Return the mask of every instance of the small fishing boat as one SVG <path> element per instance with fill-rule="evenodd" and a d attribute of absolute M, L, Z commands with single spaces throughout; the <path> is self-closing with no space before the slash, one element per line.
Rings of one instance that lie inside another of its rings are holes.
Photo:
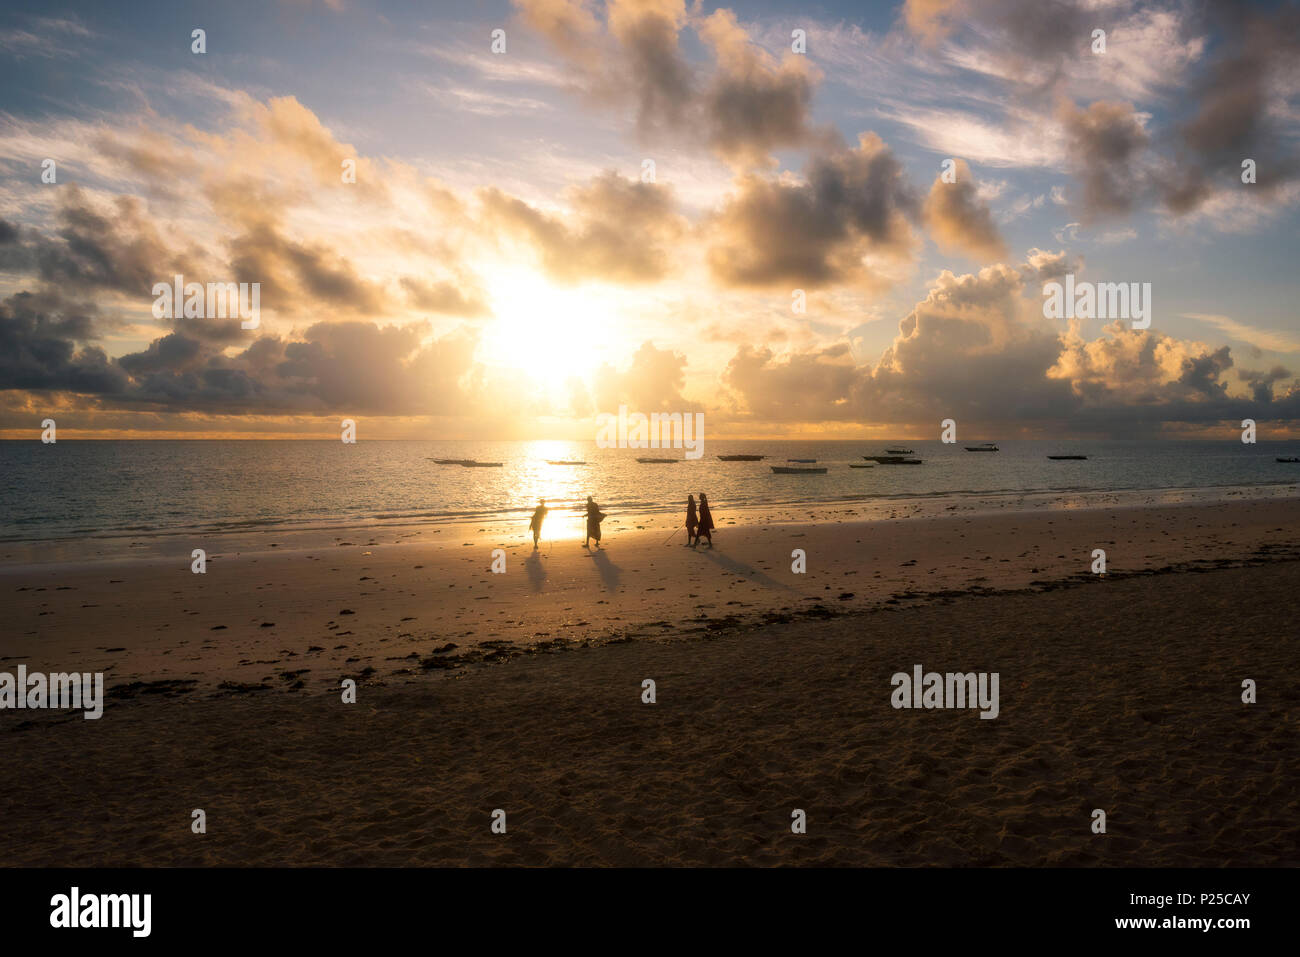
<path fill-rule="evenodd" d="M 1280 463 L 1300 463 L 1300 457 L 1277 457 L 1276 461 Z"/>
<path fill-rule="evenodd" d="M 922 460 L 909 458 L 899 455 L 885 455 L 883 456 L 864 456 L 864 459 L 883 465 L 912 464 L 921 464 Z"/>
<path fill-rule="evenodd" d="M 718 459 L 724 461 L 760 461 L 766 457 L 763 455 L 737 454 L 731 455 L 717 455 Z"/>
<path fill-rule="evenodd" d="M 467 460 L 457 463 L 465 467 L 503 467 L 503 463 L 499 462 L 481 462 L 474 460 Z"/>
<path fill-rule="evenodd" d="M 669 464 L 674 463 L 679 460 L 666 458 L 649 458 L 637 457 L 636 462 L 644 464 Z"/>
<path fill-rule="evenodd" d="M 969 452 L 996 452 L 1000 451 L 997 445 L 990 443 L 972 447 L 965 447 L 965 450 Z"/>
<path fill-rule="evenodd" d="M 872 464 L 861 463 L 859 464 L 852 463 L 848 466 L 851 468 L 858 469 L 865 469 L 872 468 L 875 466 Z"/>
<path fill-rule="evenodd" d="M 454 459 L 431 459 L 435 464 L 444 465 L 466 465 L 471 464 L 472 460 Z"/>
<path fill-rule="evenodd" d="M 787 462 L 790 463 L 799 463 L 808 464 L 815 463 L 818 461 L 815 459 L 788 459 Z"/>
<path fill-rule="evenodd" d="M 587 465 L 586 461 L 570 460 L 546 460 L 548 465 L 565 466 L 574 466 Z"/>
<path fill-rule="evenodd" d="M 824 467 L 818 468 L 804 468 L 792 467 L 770 466 L 774 474 L 826 474 L 828 469 Z"/>
<path fill-rule="evenodd" d="M 1087 460 L 1088 456 L 1084 455 L 1048 455 L 1047 458 L 1051 460 Z"/>
<path fill-rule="evenodd" d="M 914 454 L 914 450 L 910 449 L 887 449 L 886 452 L 892 455 L 909 455 Z"/>

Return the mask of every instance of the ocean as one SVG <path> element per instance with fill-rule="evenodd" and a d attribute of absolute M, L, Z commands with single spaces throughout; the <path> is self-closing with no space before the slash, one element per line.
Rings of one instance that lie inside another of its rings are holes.
<path fill-rule="evenodd" d="M 268 529 L 366 525 L 516 521 L 524 525 L 540 497 L 557 513 L 568 513 L 592 494 L 607 513 L 625 518 L 681 510 L 687 494 L 706 492 L 718 520 L 730 509 L 765 507 L 794 511 L 838 502 L 860 507 L 863 517 L 886 516 L 909 504 L 926 503 L 930 509 L 1034 505 L 1063 508 L 1124 495 L 1167 501 L 1253 494 L 1294 495 L 1300 478 L 1300 464 L 1277 463 L 1275 457 L 1298 454 L 1295 443 L 1091 441 L 1004 441 L 997 453 L 973 453 L 935 441 L 708 441 L 704 457 L 687 461 L 681 451 L 600 449 L 590 442 L 361 441 L 350 446 L 337 441 L 144 440 L 140 441 L 63 441 L 46 446 L 38 441 L 0 441 L 0 541 L 16 542 Z M 848 465 L 896 447 L 913 449 L 923 465 L 850 469 Z M 790 459 L 815 459 L 826 475 L 775 475 L 770 469 Z M 503 462 L 501 469 L 435 465 L 435 457 Z M 722 462 L 725 454 L 766 454 L 762 462 Z M 679 458 L 672 464 L 639 464 L 637 456 Z M 1048 454 L 1087 454 L 1087 461 L 1051 461 Z M 548 465 L 547 460 L 582 459 L 586 466 Z"/>

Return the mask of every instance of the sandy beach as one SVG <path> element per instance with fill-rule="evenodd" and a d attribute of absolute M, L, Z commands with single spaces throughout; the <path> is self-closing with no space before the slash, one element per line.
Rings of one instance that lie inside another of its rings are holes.
<path fill-rule="evenodd" d="M 286 545 L 249 536 L 210 554 L 206 575 L 191 574 L 188 555 L 4 568 L 10 629 L 0 669 L 105 671 L 109 695 L 102 720 L 55 712 L 0 712 L 0 734 L 14 774 L 0 816 L 0 849 L 7 864 L 522 865 L 815 864 L 854 865 L 1272 865 L 1300 863 L 1296 738 L 1300 502 L 1285 500 L 849 522 L 720 524 L 714 551 L 663 544 L 671 526 L 614 531 L 597 553 L 565 539 L 535 553 L 520 531 L 507 538 L 456 528 L 401 541 L 356 530 L 336 542 Z M 919 664 L 927 670 L 1000 673 L 1000 712 L 994 721 L 967 710 L 893 709 L 890 676 Z M 341 679 L 358 680 L 358 703 L 341 703 Z M 190 833 L 192 809 L 207 811 L 208 834 Z M 1258 703 L 1242 704 L 1241 682 L 1257 681 Z M 489 830 L 495 808 L 507 811 L 507 834 Z M 1091 573 L 1096 548 L 1107 551 L 1107 576 Z M 806 811 L 807 834 L 791 833 L 792 810 Z M 805 550 L 807 574 L 791 572 L 792 550 Z M 1107 813 L 1107 833 L 1089 830 L 1095 808 Z M 490 572 L 494 548 L 505 550 L 506 573 Z M 656 682 L 656 703 L 641 702 L 644 679 Z"/>

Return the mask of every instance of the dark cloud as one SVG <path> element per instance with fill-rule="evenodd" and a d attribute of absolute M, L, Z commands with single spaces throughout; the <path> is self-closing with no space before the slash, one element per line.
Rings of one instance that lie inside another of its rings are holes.
<path fill-rule="evenodd" d="M 94 334 L 94 324 L 88 311 L 51 293 L 19 292 L 0 303 L 0 390 L 51 390 L 87 394 L 118 394 L 127 384 L 127 375 L 108 358 L 102 349 L 86 343 Z"/>
<path fill-rule="evenodd" d="M 716 278 L 730 286 L 789 286 L 813 288 L 865 275 L 862 258 L 870 252 L 899 256 L 909 253 L 913 236 L 908 221 L 918 215 L 919 204 L 891 150 L 873 133 L 861 134 L 858 146 L 815 156 L 806 171 L 806 182 L 796 183 L 749 174 L 738 181 L 738 191 L 709 225 L 713 237 L 708 261 Z"/>
<path fill-rule="evenodd" d="M 1221 38 L 1207 69 L 1192 95 L 1195 109 L 1180 128 L 1183 150 L 1170 170 L 1163 197 L 1169 209 L 1178 215 L 1194 211 L 1216 192 L 1215 183 L 1227 182 L 1234 189 L 1240 186 L 1241 162 L 1248 157 L 1256 161 L 1256 182 L 1250 186 L 1252 197 L 1266 200 L 1270 191 L 1300 176 L 1300 160 L 1296 152 L 1294 123 L 1281 118 L 1295 116 L 1297 91 L 1300 87 L 1300 8 L 1291 2 L 1270 10 L 1234 3 L 1210 5 L 1209 15 Z"/>
<path fill-rule="evenodd" d="M 63 187 L 63 200 L 57 211 L 56 239 L 42 236 L 32 241 L 32 256 L 41 279 L 56 286 L 88 291 L 97 289 L 110 290 L 147 297 L 155 282 L 167 280 L 177 272 L 184 272 L 188 260 L 167 246 L 158 234 L 143 202 L 132 196 L 115 197 L 111 215 L 92 205 L 76 186 Z"/>
<path fill-rule="evenodd" d="M 1266 372 L 1262 371 L 1239 370 L 1238 377 L 1248 385 L 1256 402 L 1269 403 L 1273 401 L 1274 395 L 1273 384 L 1293 377 L 1294 373 L 1282 366 L 1278 365 Z"/>
<path fill-rule="evenodd" d="M 1149 140 L 1131 104 L 1098 100 L 1082 110 L 1067 101 L 1061 105 L 1060 114 L 1068 139 L 1071 163 L 1083 187 L 1082 216 L 1087 223 L 1106 216 L 1127 213 L 1132 209 L 1144 187 L 1144 177 L 1136 161 Z"/>
<path fill-rule="evenodd" d="M 82 344 L 95 333 L 91 316 L 51 294 L 20 293 L 0 303 L 0 391 L 51 390 L 95 396 L 103 407 L 163 406 L 170 412 L 194 411 L 249 414 L 336 413 L 403 415 L 465 415 L 481 409 L 474 353 L 478 337 L 464 328 L 434 340 L 426 323 L 387 327 L 360 321 L 314 323 L 297 340 L 266 336 L 252 340 L 243 351 L 228 355 L 228 344 L 219 337 L 192 335 L 193 326 L 161 336 L 143 350 L 112 360 L 98 347 Z"/>
<path fill-rule="evenodd" d="M 603 25 L 580 0 L 515 0 L 528 24 L 546 37 L 565 59 L 579 86 L 590 100 L 608 105 L 632 107 L 642 137 L 669 136 L 681 141 L 707 146 L 726 161 L 742 166 L 765 164 L 772 150 L 811 144 L 828 135 L 811 124 L 811 100 L 818 76 L 805 57 L 789 54 L 779 61 L 751 41 L 730 10 L 718 9 L 706 17 L 680 0 L 612 0 L 606 6 L 606 20 Z M 682 50 L 681 32 L 689 24 L 708 49 L 713 61 L 695 68 Z"/>
<path fill-rule="evenodd" d="M 230 243 L 232 277 L 227 281 L 260 283 L 261 307 L 288 313 L 307 311 L 319 307 L 368 315 L 384 314 L 389 309 L 380 287 L 361 278 L 345 258 L 322 244 L 298 242 L 284 237 L 270 222 L 253 225 Z"/>

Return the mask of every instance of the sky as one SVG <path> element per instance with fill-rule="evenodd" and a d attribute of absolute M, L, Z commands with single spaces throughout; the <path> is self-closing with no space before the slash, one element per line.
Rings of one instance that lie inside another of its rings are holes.
<path fill-rule="evenodd" d="M 210 3 L 45 3 L 0 13 L 0 438 L 33 438 L 54 417 L 61 437 L 334 437 L 351 417 L 361 438 L 594 438 L 598 412 L 703 412 L 713 437 L 935 437 L 950 417 L 961 434 L 1004 437 L 1226 438 L 1254 418 L 1262 438 L 1300 435 L 1300 330 L 1295 259 L 1300 207 L 1300 12 L 1294 3 L 1135 2 L 1131 0 L 908 0 L 904 3 L 688 2 L 684 0 L 523 0 L 470 3 L 286 0 Z M 1150 327 L 1115 317 L 1046 317 L 1043 287 L 1071 275 L 1077 283 L 1150 283 Z M 155 284 L 258 283 L 259 321 L 158 312 Z"/>

